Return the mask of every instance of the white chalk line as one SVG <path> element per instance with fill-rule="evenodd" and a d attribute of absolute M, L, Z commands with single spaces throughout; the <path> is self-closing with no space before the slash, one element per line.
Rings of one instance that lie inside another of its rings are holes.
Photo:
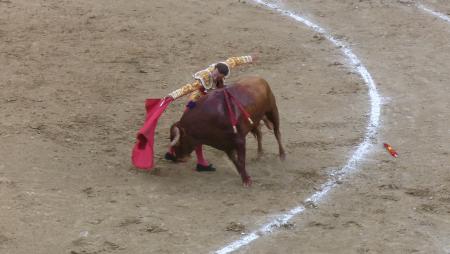
<path fill-rule="evenodd" d="M 352 49 L 344 42 L 334 37 L 324 29 L 318 25 L 299 15 L 291 11 L 283 9 L 276 4 L 271 3 L 261 0 L 252 0 L 256 3 L 281 14 L 289 17 L 305 25 L 326 38 L 339 48 L 344 54 L 348 58 L 348 62 L 361 76 L 368 88 L 371 108 L 370 109 L 370 117 L 367 126 L 363 142 L 359 144 L 356 150 L 351 156 L 344 167 L 340 170 L 335 170 L 329 173 L 329 180 L 321 185 L 321 190 L 316 192 L 304 201 L 304 203 L 315 205 L 319 203 L 337 184 L 341 180 L 357 169 L 358 164 L 368 152 L 376 136 L 379 125 L 381 97 L 378 93 L 374 80 L 366 68 L 352 51 Z M 306 209 L 304 205 L 300 205 L 291 209 L 285 213 L 273 216 L 271 221 L 262 225 L 259 229 L 255 230 L 235 241 L 228 244 L 213 253 L 222 254 L 233 252 L 265 235 L 268 235 L 281 226 L 286 224 L 293 217 L 303 213 Z"/>
<path fill-rule="evenodd" d="M 438 12 L 433 10 L 422 4 L 417 4 L 417 7 L 422 10 L 427 12 L 449 23 L 450 23 L 450 17 L 446 15 L 443 13 Z"/>

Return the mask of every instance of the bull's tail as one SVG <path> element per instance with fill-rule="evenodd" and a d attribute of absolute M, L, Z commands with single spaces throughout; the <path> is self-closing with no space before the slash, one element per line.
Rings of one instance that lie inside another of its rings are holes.
<path fill-rule="evenodd" d="M 264 119 L 265 118 L 271 123 L 273 127 L 274 133 L 275 136 L 279 146 L 279 155 L 281 159 L 285 159 L 285 153 L 281 140 L 280 124 L 278 108 L 277 107 L 275 98 L 269 87 L 268 88 L 268 92 L 270 104 L 270 109 L 267 113 L 266 111 L 265 117 L 264 116 L 263 120 L 266 124 L 266 126 L 270 129 L 268 125 Z"/>

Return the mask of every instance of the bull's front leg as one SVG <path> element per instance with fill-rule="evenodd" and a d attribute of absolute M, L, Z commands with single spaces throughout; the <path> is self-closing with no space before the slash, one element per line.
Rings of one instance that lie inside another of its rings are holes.
<path fill-rule="evenodd" d="M 242 179 L 242 180 L 244 187 L 250 187 L 252 183 L 251 177 L 247 174 L 245 167 L 246 155 L 246 139 L 241 137 L 240 137 L 236 140 L 237 162 L 237 169 Z"/>

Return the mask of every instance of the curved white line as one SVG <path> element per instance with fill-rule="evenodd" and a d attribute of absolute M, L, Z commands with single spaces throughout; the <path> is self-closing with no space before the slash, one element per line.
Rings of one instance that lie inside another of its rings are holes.
<path fill-rule="evenodd" d="M 431 9 L 421 4 L 417 4 L 417 6 L 418 8 L 427 12 L 449 23 L 450 23 L 450 17 L 446 15 L 443 13 L 438 12 Z"/>
<path fill-rule="evenodd" d="M 356 150 L 341 170 L 336 170 L 329 173 L 329 179 L 321 186 L 321 190 L 316 192 L 304 201 L 304 203 L 317 204 L 336 186 L 339 181 L 347 176 L 352 172 L 357 169 L 358 162 L 360 162 L 367 153 L 372 143 L 376 136 L 377 130 L 379 126 L 381 98 L 377 91 L 376 85 L 370 74 L 366 68 L 352 51 L 352 49 L 344 42 L 334 37 L 324 29 L 318 25 L 291 11 L 284 10 L 276 4 L 268 3 L 262 0 L 252 0 L 255 2 L 268 8 L 276 11 L 285 16 L 287 16 L 305 25 L 326 38 L 339 48 L 346 56 L 351 67 L 357 71 L 361 76 L 368 88 L 371 106 L 370 115 L 363 142 L 359 144 Z M 282 225 L 287 223 L 290 219 L 304 212 L 306 208 L 304 205 L 299 205 L 285 213 L 274 216 L 272 220 L 262 226 L 258 229 L 239 239 L 226 245 L 213 253 L 226 254 L 237 250 L 242 247 L 247 245 L 260 237 L 271 233 Z"/>

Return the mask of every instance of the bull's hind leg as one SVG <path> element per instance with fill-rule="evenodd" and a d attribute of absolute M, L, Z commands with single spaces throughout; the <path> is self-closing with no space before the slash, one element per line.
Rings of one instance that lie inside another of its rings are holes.
<path fill-rule="evenodd" d="M 261 128 L 259 125 L 251 130 L 252 133 L 255 137 L 257 141 L 258 149 L 258 157 L 261 157 L 263 153 L 262 142 L 262 135 Z"/>
<path fill-rule="evenodd" d="M 266 126 L 269 130 L 273 130 L 273 126 L 272 122 L 269 121 L 265 115 L 262 119 L 262 120 Z"/>
<path fill-rule="evenodd" d="M 282 160 L 284 160 L 286 156 L 285 153 L 281 140 L 280 125 L 279 118 L 279 114 L 276 106 L 275 105 L 273 109 L 271 112 L 267 112 L 266 115 L 267 119 L 273 124 L 274 134 L 278 143 L 279 149 L 279 155 Z"/>
<path fill-rule="evenodd" d="M 230 159 L 236 167 L 239 174 L 240 174 L 244 187 L 250 187 L 252 183 L 251 177 L 247 174 L 245 167 L 246 153 L 246 143 L 245 138 L 239 137 L 237 138 L 236 139 L 236 150 L 232 150 L 226 151 L 227 154 Z M 237 152 L 237 156 L 236 158 L 236 154 Z"/>

